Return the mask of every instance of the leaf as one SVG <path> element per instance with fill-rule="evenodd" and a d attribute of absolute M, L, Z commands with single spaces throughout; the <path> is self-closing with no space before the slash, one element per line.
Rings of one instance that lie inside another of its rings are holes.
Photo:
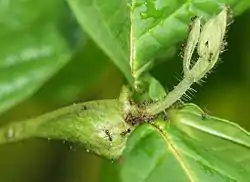
<path fill-rule="evenodd" d="M 149 97 L 154 101 L 162 100 L 165 96 L 166 98 L 166 92 L 164 88 L 160 83 L 159 81 L 154 78 L 155 77 L 150 76 L 148 79 L 149 85 Z"/>
<path fill-rule="evenodd" d="M 100 169 L 101 167 L 98 179 L 98 182 L 120 182 L 119 175 L 119 168 L 118 164 L 114 163 L 110 161 L 103 161 L 103 164 L 102 162 Z"/>
<path fill-rule="evenodd" d="M 104 51 L 120 69 L 126 77 L 129 82 L 132 83 L 132 77 L 130 72 L 129 61 L 129 34 L 130 30 L 129 23 L 129 8 L 124 0 L 111 0 L 107 1 L 101 0 L 68 0 L 68 2 L 79 23 L 82 27 L 92 38 Z"/>
<path fill-rule="evenodd" d="M 249 10 L 250 5 L 250 1 L 246 0 L 240 0 L 236 6 L 235 7 L 234 11 L 236 15 L 239 15 L 248 10 Z"/>
<path fill-rule="evenodd" d="M 29 0 L 23 1 L 19 0 L 13 1 L 8 0 L 0 2 L 0 13 L 1 17 L 0 22 L 1 27 L 0 34 L 0 87 L 0 113 L 1 113 L 15 105 L 31 95 L 46 81 L 63 66 L 68 62 L 76 42 L 68 37 L 67 39 L 64 31 L 69 30 L 68 23 L 65 19 L 66 7 L 64 3 L 58 0 L 52 1 L 33 1 Z M 70 33 L 75 35 L 74 30 Z"/>
<path fill-rule="evenodd" d="M 133 56 L 131 64 L 133 74 L 135 81 L 140 80 L 141 75 L 149 71 L 157 62 L 157 56 L 165 52 L 169 52 L 170 55 L 174 51 L 176 46 L 184 40 L 187 36 L 189 25 L 191 21 L 191 17 L 197 16 L 201 17 L 205 20 L 216 14 L 223 9 L 223 6 L 230 6 L 233 10 L 237 7 L 239 9 L 237 5 L 240 4 L 238 0 L 210 0 L 206 1 L 194 0 L 196 1 L 176 0 L 169 1 L 167 0 L 132 0 L 131 24 L 132 28 L 133 41 L 131 50 L 133 50 Z M 249 3 L 245 6 L 250 7 Z M 244 7 L 244 11 L 248 8 Z"/>
<path fill-rule="evenodd" d="M 87 40 L 86 44 L 80 50 L 75 53 L 68 64 L 62 69 L 42 87 L 36 95 L 36 100 L 39 99 L 39 102 L 43 102 L 45 104 L 49 104 L 64 105 L 70 103 L 77 98 L 82 98 L 86 99 L 87 93 L 91 92 L 91 94 L 95 94 L 89 90 L 95 86 L 93 85 L 100 85 L 101 80 L 105 77 L 110 69 L 112 63 L 108 61 L 108 58 L 104 55 L 102 51 L 96 47 L 96 45 L 91 40 Z M 92 55 L 96 55 L 93 57 Z"/>
<path fill-rule="evenodd" d="M 141 75 L 148 72 L 154 65 L 158 63 L 157 58 L 165 55 L 165 60 L 173 55 L 176 51 L 176 45 L 183 41 L 187 36 L 189 24 L 192 17 L 196 15 L 204 17 L 205 20 L 217 13 L 223 8 L 223 4 L 233 6 L 239 5 L 237 0 L 220 0 L 200 1 L 198 0 L 190 2 L 185 0 L 178 1 L 156 0 L 132 0 L 132 3 L 126 4 L 126 0 L 113 0 L 109 1 L 99 0 L 67 0 L 78 21 L 82 27 L 104 51 L 120 69 L 129 81 L 139 93 L 144 88 L 147 83 L 143 83 Z M 134 83 L 132 76 L 136 79 Z M 131 16 L 131 24 L 130 21 L 130 14 Z M 132 33 L 130 37 L 130 30 Z"/>
<path fill-rule="evenodd" d="M 158 80 L 153 77 L 153 76 L 149 74 L 145 74 L 141 80 L 141 81 L 137 87 L 141 89 L 136 91 L 138 91 L 138 93 L 135 93 L 133 96 L 134 101 L 138 103 L 157 101 L 164 99 L 166 97 L 166 93 L 165 89 Z"/>
<path fill-rule="evenodd" d="M 200 108 L 192 104 L 189 104 L 180 109 L 172 109 L 168 111 L 169 117 L 169 121 L 165 121 L 159 120 L 151 124 L 145 124 L 138 128 L 131 136 L 128 141 L 127 147 L 124 153 L 125 162 L 121 170 L 121 175 L 123 182 L 131 181 L 144 182 L 162 181 L 176 182 L 188 182 L 186 181 L 194 182 L 198 181 L 206 182 L 217 181 L 215 182 L 242 181 L 240 182 L 248 181 L 250 176 L 250 134 L 246 131 L 237 125 L 228 121 L 206 115 Z"/>

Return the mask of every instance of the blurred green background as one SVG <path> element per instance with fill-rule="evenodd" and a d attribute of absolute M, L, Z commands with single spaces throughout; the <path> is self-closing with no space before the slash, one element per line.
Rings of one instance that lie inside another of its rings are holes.
<path fill-rule="evenodd" d="M 67 15 L 63 18 L 73 18 L 70 25 L 64 24 L 61 28 L 63 34 L 67 39 L 70 46 L 76 41 L 80 42 L 70 61 L 56 74 L 39 89 L 33 96 L 7 111 L 1 117 L 1 125 L 11 121 L 25 119 L 74 103 L 97 99 L 110 98 L 116 98 L 124 81 L 124 77 L 109 59 L 84 32 L 78 31 L 72 35 L 67 28 L 74 26 L 78 30 L 78 25 L 74 22 L 74 18 Z M 109 179 L 116 178 L 114 166 L 117 164 L 111 162 L 87 153 L 83 147 L 62 141 L 56 141 L 40 139 L 30 139 L 22 142 L 0 146 L 0 182 L 87 182 L 112 181 Z M 250 130 L 249 107 L 250 99 L 249 95 L 250 91 L 250 26 L 249 22 L 250 16 L 250 12 L 247 12 L 234 19 L 234 23 L 229 26 L 227 36 L 228 47 L 226 51 L 222 54 L 220 62 L 215 69 L 202 84 L 193 86 L 198 92 L 192 96 L 192 102 L 196 103 L 209 114 L 238 123 L 245 128 Z M 181 78 L 181 60 L 180 55 L 182 50 L 179 50 L 179 54 L 163 64 L 156 66 L 151 72 L 167 89 L 171 89 Z M 66 9 L 65 14 L 70 14 Z"/>

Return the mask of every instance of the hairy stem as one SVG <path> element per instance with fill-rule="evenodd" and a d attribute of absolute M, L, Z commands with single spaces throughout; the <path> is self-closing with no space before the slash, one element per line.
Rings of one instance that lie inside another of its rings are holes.
<path fill-rule="evenodd" d="M 146 107 L 146 113 L 150 115 L 154 115 L 159 113 L 163 111 L 168 108 L 183 96 L 185 93 L 191 86 L 194 82 L 194 78 L 190 76 L 184 76 L 183 80 L 170 92 L 168 94 L 164 99 L 154 103 Z"/>

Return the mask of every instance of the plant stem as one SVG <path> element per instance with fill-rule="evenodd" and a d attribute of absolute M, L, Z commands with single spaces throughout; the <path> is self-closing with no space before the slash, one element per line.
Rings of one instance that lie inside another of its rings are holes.
<path fill-rule="evenodd" d="M 156 102 L 155 103 L 150 105 L 145 108 L 147 114 L 151 115 L 155 115 L 163 111 L 168 108 L 178 100 L 180 100 L 180 99 L 191 86 L 194 82 L 194 78 L 190 76 L 184 76 L 183 80 L 170 92 L 168 94 L 163 100 Z"/>

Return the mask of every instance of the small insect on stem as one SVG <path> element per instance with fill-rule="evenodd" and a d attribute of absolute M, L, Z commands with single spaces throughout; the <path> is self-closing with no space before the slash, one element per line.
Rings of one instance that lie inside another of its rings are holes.
<path fill-rule="evenodd" d="M 202 114 L 201 112 L 201 119 L 204 120 L 208 119 L 209 115 L 207 113 L 203 112 Z"/>
<path fill-rule="evenodd" d="M 206 48 L 207 46 L 208 48 L 208 44 L 209 44 L 207 40 L 205 43 Z"/>
<path fill-rule="evenodd" d="M 210 116 L 211 112 L 210 110 L 209 112 L 209 110 L 205 108 L 203 112 L 200 114 L 202 115 L 200 115 L 202 120 L 204 120 L 209 119 L 209 118 L 211 115 Z"/>
<path fill-rule="evenodd" d="M 127 129 L 120 134 L 121 136 L 125 136 L 131 132 L 131 129 L 129 128 Z"/>
<path fill-rule="evenodd" d="M 166 111 L 164 111 L 159 114 L 159 118 L 163 119 L 165 121 L 169 120 L 168 119 L 168 113 L 167 115 Z"/>
<path fill-rule="evenodd" d="M 166 121 L 168 120 L 168 116 L 165 112 L 162 117 L 163 120 Z"/>
<path fill-rule="evenodd" d="M 86 105 L 84 105 L 79 108 L 78 109 L 76 114 L 78 117 L 82 117 L 82 113 L 88 109 Z"/>
<path fill-rule="evenodd" d="M 87 106 L 85 104 L 83 107 L 82 105 L 82 110 L 87 110 Z"/>
<path fill-rule="evenodd" d="M 109 130 L 106 129 L 105 132 L 106 136 L 111 143 L 113 140 L 112 136 Z"/>
<path fill-rule="evenodd" d="M 210 51 L 208 61 L 211 62 L 212 61 L 213 53 L 211 52 Z"/>

